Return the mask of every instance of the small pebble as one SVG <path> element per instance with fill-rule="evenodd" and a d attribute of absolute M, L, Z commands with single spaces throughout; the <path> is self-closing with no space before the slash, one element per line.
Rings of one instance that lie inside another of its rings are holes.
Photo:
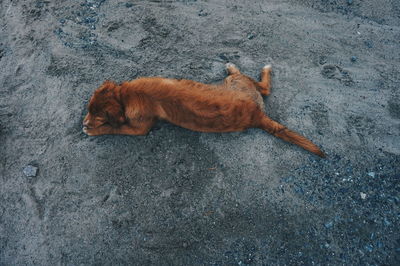
<path fill-rule="evenodd" d="M 198 14 L 198 16 L 205 17 L 203 16 L 207 16 L 210 14 L 206 12 L 203 11 L 205 10 L 200 10 Z"/>
<path fill-rule="evenodd" d="M 351 5 L 353 2 L 353 0 L 347 0 L 348 5 Z"/>
<path fill-rule="evenodd" d="M 86 17 L 84 20 L 85 23 L 88 24 L 96 22 L 96 18 L 92 17 Z"/>
<path fill-rule="evenodd" d="M 362 192 L 360 192 L 360 195 L 361 199 L 365 200 L 367 196 L 367 194 Z"/>
<path fill-rule="evenodd" d="M 369 244 L 365 246 L 365 248 L 368 252 L 372 252 L 373 250 L 373 246 L 370 244 Z"/>
<path fill-rule="evenodd" d="M 356 62 L 357 61 L 357 57 L 356 56 L 352 56 L 351 59 L 352 62 Z"/>
<path fill-rule="evenodd" d="M 375 176 L 375 172 L 368 172 L 368 176 L 369 176 L 374 178 Z"/>
<path fill-rule="evenodd" d="M 333 226 L 333 222 L 331 221 L 329 222 L 328 222 L 324 224 L 325 228 L 329 229 Z"/>
<path fill-rule="evenodd" d="M 34 166 L 30 165 L 26 166 L 23 170 L 23 174 L 24 172 L 25 176 L 30 177 L 35 177 L 37 174 L 38 168 Z"/>
<path fill-rule="evenodd" d="M 384 221 L 385 226 L 390 226 L 391 224 L 391 223 L 385 216 Z"/>
<path fill-rule="evenodd" d="M 250 40 L 255 38 L 255 34 L 251 33 L 249 34 L 248 34 L 247 38 Z"/>
<path fill-rule="evenodd" d="M 40 8 L 44 7 L 45 3 L 40 1 L 37 1 L 35 5 L 36 8 Z"/>
<path fill-rule="evenodd" d="M 373 44 L 372 41 L 368 40 L 363 42 L 365 43 L 364 44 L 369 48 L 373 48 Z"/>
<path fill-rule="evenodd" d="M 304 194 L 304 192 L 303 188 L 299 186 L 295 186 L 294 189 L 295 192 L 302 195 Z"/>
<path fill-rule="evenodd" d="M 282 179 L 283 182 L 288 183 L 292 182 L 293 181 L 293 177 L 291 176 L 287 177 L 286 177 Z"/>

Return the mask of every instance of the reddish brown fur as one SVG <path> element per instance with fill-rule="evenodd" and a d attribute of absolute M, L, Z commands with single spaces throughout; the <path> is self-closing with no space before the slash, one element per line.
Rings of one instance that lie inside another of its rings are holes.
<path fill-rule="evenodd" d="M 84 120 L 84 132 L 91 136 L 109 134 L 144 135 L 148 133 L 151 128 L 158 119 L 162 119 L 191 130 L 203 132 L 226 132 L 241 131 L 251 128 L 260 128 L 284 140 L 298 145 L 324 158 L 324 153 L 312 142 L 272 120 L 264 112 L 264 105 L 261 95 L 270 95 L 270 67 L 265 67 L 261 74 L 261 81 L 257 82 L 241 73 L 233 64 L 227 64 L 227 70 L 230 75 L 219 85 L 209 85 L 189 80 L 183 80 L 169 79 L 157 77 L 143 78 L 138 79 L 118 85 L 108 80 L 99 88 L 95 92 L 91 99 L 88 107 L 89 111 Z"/>

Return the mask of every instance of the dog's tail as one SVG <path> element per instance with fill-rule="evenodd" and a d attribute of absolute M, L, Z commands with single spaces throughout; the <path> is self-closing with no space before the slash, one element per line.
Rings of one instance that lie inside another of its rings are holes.
<path fill-rule="evenodd" d="M 324 153 L 316 145 L 306 138 L 300 135 L 299 134 L 288 129 L 284 126 L 264 115 L 260 118 L 260 124 L 258 127 L 264 130 L 277 137 L 289 142 L 297 145 L 323 158 L 326 157 Z"/>

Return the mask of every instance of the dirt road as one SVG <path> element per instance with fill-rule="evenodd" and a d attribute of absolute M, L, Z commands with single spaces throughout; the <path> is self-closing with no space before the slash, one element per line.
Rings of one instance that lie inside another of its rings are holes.
<path fill-rule="evenodd" d="M 298 265 L 336 265 L 398 264 L 400 259 L 399 209 L 400 173 L 400 2 L 396 0 L 372 0 L 194 1 L 112 1 L 108 0 L 42 1 L 2 0 L 0 4 L 0 265 L 67 265 L 90 264 L 183 265 L 285 264 Z M 90 94 L 107 78 L 120 82 L 142 76 L 159 76 L 192 79 L 210 84 L 225 78 L 225 62 L 233 62 L 245 73 L 257 79 L 262 67 L 268 63 L 273 65 L 273 93 L 265 99 L 267 113 L 274 119 L 309 138 L 325 150 L 329 158 L 323 159 L 256 129 L 230 134 L 206 134 L 193 132 L 162 122 L 145 137 L 119 136 L 89 137 L 83 134 L 81 124 Z"/>

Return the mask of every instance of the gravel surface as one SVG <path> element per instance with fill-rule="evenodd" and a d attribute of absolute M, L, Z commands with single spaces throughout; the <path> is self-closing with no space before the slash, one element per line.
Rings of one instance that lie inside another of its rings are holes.
<path fill-rule="evenodd" d="M 0 265 L 78 265 L 82 264 L 191 265 L 303 265 L 400 265 L 400 200 L 400 2 L 396 0 L 362 0 L 183 1 L 123 1 L 115 0 L 42 1 L 4 0 L 0 2 Z M 326 151 L 328 158 L 322 159 L 257 129 L 239 133 L 211 134 L 192 132 L 162 121 L 146 136 L 112 136 L 88 137 L 83 133 L 81 124 L 90 95 L 106 78 L 119 82 L 143 76 L 158 76 L 192 79 L 208 83 L 218 82 L 226 76 L 224 65 L 227 61 L 234 63 L 245 73 L 257 79 L 264 64 L 273 65 L 273 93 L 265 99 L 266 111 L 273 119 L 306 136 Z"/>

